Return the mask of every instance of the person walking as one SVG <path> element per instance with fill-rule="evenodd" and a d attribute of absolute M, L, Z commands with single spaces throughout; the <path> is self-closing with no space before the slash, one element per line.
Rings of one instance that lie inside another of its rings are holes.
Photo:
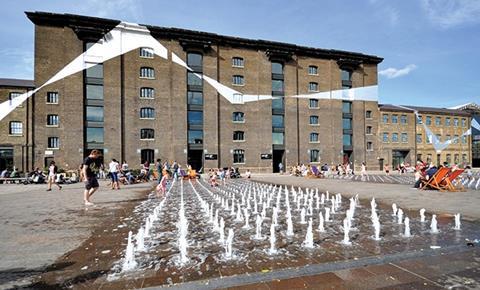
<path fill-rule="evenodd" d="M 51 161 L 50 163 L 48 177 L 48 189 L 45 191 L 51 191 L 52 189 L 52 183 L 55 184 L 61 191 L 62 187 L 56 182 L 56 176 L 58 172 L 58 167 L 56 166 L 54 161 Z"/>
<path fill-rule="evenodd" d="M 111 180 L 111 187 L 112 191 L 114 189 L 120 190 L 118 174 L 120 170 L 120 166 L 117 160 L 116 159 L 112 159 L 112 160 L 109 164 L 109 169 Z"/>
<path fill-rule="evenodd" d="M 283 164 L 281 162 L 278 164 L 279 172 L 281 174 L 283 174 Z"/>
<path fill-rule="evenodd" d="M 99 187 L 99 184 L 95 174 L 92 169 L 92 166 L 96 166 L 97 159 L 101 156 L 101 151 L 94 149 L 90 153 L 84 160 L 83 164 L 82 171 L 83 182 L 85 183 L 84 198 L 84 202 L 86 206 L 94 204 L 90 200 L 91 197 Z"/>

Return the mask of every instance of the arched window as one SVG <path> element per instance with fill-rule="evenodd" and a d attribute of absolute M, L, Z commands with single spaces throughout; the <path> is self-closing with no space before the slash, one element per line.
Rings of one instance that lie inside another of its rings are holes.
<path fill-rule="evenodd" d="M 154 150 L 152 149 L 142 149 L 141 152 L 141 164 L 145 163 L 146 162 L 153 163 L 154 161 Z"/>
<path fill-rule="evenodd" d="M 244 76 L 240 75 L 234 75 L 232 79 L 232 81 L 233 85 L 237 85 L 241 86 L 245 84 L 244 81 Z"/>
<path fill-rule="evenodd" d="M 319 142 L 319 134 L 314 132 L 312 133 L 310 133 L 310 142 Z"/>
<path fill-rule="evenodd" d="M 308 69 L 308 74 L 311 75 L 318 75 L 318 67 L 313 65 L 310 65 Z"/>
<path fill-rule="evenodd" d="M 145 140 L 149 140 L 154 139 L 154 129 L 146 128 L 144 128 L 140 130 L 140 139 Z"/>
<path fill-rule="evenodd" d="M 309 91 L 317 92 L 318 90 L 318 83 L 316 82 L 310 82 L 309 85 Z"/>
<path fill-rule="evenodd" d="M 232 60 L 232 66 L 235 67 L 242 67 L 243 69 L 244 65 L 244 59 L 241 57 L 233 57 Z"/>
<path fill-rule="evenodd" d="M 149 107 L 145 107 L 140 109 L 140 118 L 143 119 L 154 119 L 155 117 L 155 111 L 154 109 Z"/>
<path fill-rule="evenodd" d="M 240 149 L 235 149 L 233 152 L 233 163 L 243 163 L 241 164 L 245 163 L 244 150 Z"/>
<path fill-rule="evenodd" d="M 141 47 L 140 50 L 140 57 L 147 58 L 153 58 L 154 56 L 154 50 L 152 48 L 148 47 Z"/>
<path fill-rule="evenodd" d="M 318 125 L 319 123 L 319 117 L 316 115 L 311 115 L 310 118 L 310 125 Z"/>
<path fill-rule="evenodd" d="M 310 162 L 318 162 L 320 161 L 319 150 L 315 149 L 311 150 L 310 151 Z"/>
<path fill-rule="evenodd" d="M 142 98 L 153 99 L 155 96 L 155 92 L 154 88 L 146 87 L 142 87 L 140 90 L 140 98 Z"/>
<path fill-rule="evenodd" d="M 235 122 L 243 122 L 245 121 L 244 114 L 243 112 L 233 112 L 232 115 L 232 121 Z"/>
<path fill-rule="evenodd" d="M 234 131 L 233 134 L 233 140 L 236 141 L 243 141 L 245 140 L 244 131 Z"/>
<path fill-rule="evenodd" d="M 155 72 L 153 68 L 149 67 L 142 67 L 140 70 L 140 76 L 141 78 L 154 79 L 155 77 Z"/>
<path fill-rule="evenodd" d="M 47 116 L 47 126 L 58 126 L 59 124 L 59 116 L 55 114 L 50 114 L 48 115 Z"/>

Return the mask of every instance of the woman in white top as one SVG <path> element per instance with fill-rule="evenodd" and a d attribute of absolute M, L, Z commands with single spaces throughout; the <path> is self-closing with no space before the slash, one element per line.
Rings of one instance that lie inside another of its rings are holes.
<path fill-rule="evenodd" d="M 109 163 L 109 170 L 112 182 L 111 183 L 112 189 L 116 189 L 115 188 L 119 190 L 120 189 L 119 184 L 118 173 L 120 170 L 120 166 L 118 162 L 115 159 L 111 159 L 113 160 Z"/>
<path fill-rule="evenodd" d="M 48 177 L 48 187 L 47 191 L 51 191 L 52 184 L 54 184 L 58 186 L 59 190 L 63 189 L 62 188 L 56 181 L 56 176 L 58 169 L 54 161 L 51 161 L 49 168 Z"/>

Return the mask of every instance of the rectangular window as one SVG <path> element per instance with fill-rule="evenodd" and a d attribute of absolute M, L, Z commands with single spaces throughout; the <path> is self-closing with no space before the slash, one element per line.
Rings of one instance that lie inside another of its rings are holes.
<path fill-rule="evenodd" d="M 203 111 L 188 111 L 188 117 L 187 115 L 188 120 L 188 124 L 193 125 L 202 125 L 203 123 Z"/>
<path fill-rule="evenodd" d="M 365 114 L 365 116 L 367 119 L 371 119 L 372 117 L 372 111 L 368 110 L 367 110 Z"/>
<path fill-rule="evenodd" d="M 317 116 L 310 116 L 310 125 L 318 125 L 319 123 L 319 117 Z"/>
<path fill-rule="evenodd" d="M 467 119 L 463 118 L 461 120 L 461 125 L 462 127 L 466 127 L 467 125 L 466 124 L 466 120 Z"/>
<path fill-rule="evenodd" d="M 454 163 L 457 164 L 458 164 L 460 160 L 459 159 L 459 154 L 454 154 Z"/>
<path fill-rule="evenodd" d="M 272 126 L 275 128 L 284 128 L 284 116 L 282 115 L 272 115 Z"/>
<path fill-rule="evenodd" d="M 394 114 L 395 115 L 392 115 L 391 121 L 392 119 L 392 124 L 397 124 L 398 122 L 398 115 Z"/>
<path fill-rule="evenodd" d="M 398 133 L 392 133 L 392 142 L 398 142 Z"/>
<path fill-rule="evenodd" d="M 433 136 L 432 138 L 433 135 L 430 134 L 426 134 L 426 144 L 431 144 L 433 140 L 432 141 Z"/>
<path fill-rule="evenodd" d="M 103 66 L 102 64 L 98 64 L 86 69 L 86 77 L 89 78 L 103 78 Z"/>
<path fill-rule="evenodd" d="M 351 130 L 352 128 L 352 119 L 348 118 L 343 118 L 342 121 L 343 125 L 343 129 L 347 130 Z"/>
<path fill-rule="evenodd" d="M 50 126 L 58 126 L 59 124 L 59 117 L 58 115 L 50 114 L 48 115 L 47 116 L 47 125 Z"/>
<path fill-rule="evenodd" d="M 9 101 L 11 101 L 18 97 L 22 95 L 22 93 L 18 92 L 10 92 L 9 95 Z M 22 106 L 21 104 L 20 107 Z"/>
<path fill-rule="evenodd" d="M 419 144 L 421 144 L 423 139 L 422 138 L 422 134 L 417 134 L 416 137 L 416 142 Z"/>
<path fill-rule="evenodd" d="M 319 100 L 317 99 L 309 99 L 309 108 L 319 108 Z"/>
<path fill-rule="evenodd" d="M 140 130 L 140 139 L 143 140 L 154 140 L 154 129 L 145 128 Z"/>
<path fill-rule="evenodd" d="M 408 134 L 406 133 L 401 133 L 401 142 L 406 143 L 408 142 Z"/>
<path fill-rule="evenodd" d="M 283 64 L 281 63 L 276 62 L 272 62 L 272 74 L 282 74 L 283 76 Z"/>
<path fill-rule="evenodd" d="M 233 85 L 242 86 L 245 84 L 244 81 L 244 77 L 241 75 L 234 75 L 232 78 L 232 83 Z"/>
<path fill-rule="evenodd" d="M 462 162 L 465 163 L 467 162 L 467 154 L 462 154 Z"/>
<path fill-rule="evenodd" d="M 58 92 L 47 92 L 47 101 L 45 101 L 49 104 L 58 104 L 59 100 L 59 96 Z"/>
<path fill-rule="evenodd" d="M 441 135 L 437 134 L 436 137 L 439 142 L 441 142 Z"/>
<path fill-rule="evenodd" d="M 431 116 L 426 116 L 426 119 L 425 124 L 427 125 L 431 125 L 432 121 L 432 120 Z"/>
<path fill-rule="evenodd" d="M 58 149 L 59 147 L 59 138 L 57 137 L 48 137 L 47 140 L 47 148 L 52 149 Z"/>
<path fill-rule="evenodd" d="M 277 97 L 274 99 L 272 99 L 272 109 L 284 109 L 284 101 L 283 97 Z"/>
<path fill-rule="evenodd" d="M 188 130 L 188 143 L 191 144 L 203 144 L 203 131 L 201 130 Z"/>
<path fill-rule="evenodd" d="M 454 138 L 454 142 L 452 143 L 457 144 L 459 143 L 459 135 L 455 135 Z"/>
<path fill-rule="evenodd" d="M 245 135 L 243 131 L 234 131 L 233 134 L 233 141 L 244 141 L 245 139 Z"/>
<path fill-rule="evenodd" d="M 191 67 L 202 67 L 203 65 L 203 55 L 198 53 L 188 53 L 187 56 L 187 65 Z"/>
<path fill-rule="evenodd" d="M 155 90 L 152 88 L 146 87 L 142 87 L 140 90 L 140 98 L 147 99 L 153 99 L 155 96 Z"/>
<path fill-rule="evenodd" d="M 235 122 L 243 123 L 245 121 L 244 114 L 243 112 L 233 112 L 232 115 L 232 121 Z"/>
<path fill-rule="evenodd" d="M 371 142 L 367 142 L 367 149 L 368 151 L 372 151 L 373 149 L 373 143 Z"/>
<path fill-rule="evenodd" d="M 446 154 L 446 161 L 450 166 L 451 160 L 451 154 Z"/>
<path fill-rule="evenodd" d="M 351 81 L 352 72 L 347 70 L 341 70 L 341 80 L 344 81 Z"/>
<path fill-rule="evenodd" d="M 384 114 L 382 115 L 383 121 L 383 123 L 388 123 L 389 118 L 388 114 Z"/>
<path fill-rule="evenodd" d="M 445 126 L 450 126 L 451 124 L 451 118 L 450 117 L 446 117 L 445 122 Z"/>
<path fill-rule="evenodd" d="M 104 130 L 103 128 L 99 128 L 87 127 L 86 130 L 86 142 L 89 143 L 104 143 Z"/>
<path fill-rule="evenodd" d="M 464 135 L 462 137 L 462 144 L 467 144 L 467 137 L 468 136 Z"/>
<path fill-rule="evenodd" d="M 12 135 L 22 135 L 23 133 L 23 126 L 22 122 L 18 121 L 11 121 L 10 123 L 9 130 L 9 134 Z"/>
<path fill-rule="evenodd" d="M 343 146 L 352 146 L 352 135 L 348 134 L 343 134 Z"/>
<path fill-rule="evenodd" d="M 416 119 L 417 119 L 417 124 L 422 124 L 423 123 L 422 120 L 422 115 L 418 115 Z"/>
<path fill-rule="evenodd" d="M 232 66 L 235 67 L 243 68 L 244 66 L 244 59 L 240 57 L 233 57 L 232 60 Z"/>
<path fill-rule="evenodd" d="M 201 92 L 191 91 L 189 91 L 187 92 L 188 104 L 193 105 L 203 105 L 203 93 Z"/>
<path fill-rule="evenodd" d="M 245 161 L 244 150 L 238 149 L 237 149 L 233 151 L 233 163 L 236 164 L 241 164 L 245 163 Z"/>
<path fill-rule="evenodd" d="M 318 83 L 314 82 L 309 82 L 309 85 L 308 90 L 311 92 L 318 92 Z"/>
<path fill-rule="evenodd" d="M 371 135 L 372 133 L 372 126 L 367 126 L 366 129 L 366 134 Z"/>
<path fill-rule="evenodd" d="M 405 115 L 401 115 L 401 119 L 399 120 L 401 120 L 401 124 L 407 124 L 407 116 Z"/>
<path fill-rule="evenodd" d="M 437 126 L 441 126 L 441 117 L 436 117 L 435 120 L 435 125 Z"/>
<path fill-rule="evenodd" d="M 102 100 L 103 98 L 103 85 L 95 85 L 87 84 L 86 87 L 86 97 L 87 99 L 98 100 Z"/>
<path fill-rule="evenodd" d="M 351 114 L 352 112 L 352 103 L 350 102 L 343 101 L 342 104 L 342 113 L 344 113 Z"/>
<path fill-rule="evenodd" d="M 152 48 L 146 47 L 141 47 L 140 50 L 140 57 L 145 58 L 154 58 L 154 50 Z"/>
<path fill-rule="evenodd" d="M 383 142 L 385 143 L 389 142 L 389 134 L 387 133 L 383 133 Z"/>
<path fill-rule="evenodd" d="M 276 92 L 283 93 L 284 91 L 284 81 L 282 80 L 272 80 L 272 92 Z"/>
<path fill-rule="evenodd" d="M 318 162 L 320 161 L 319 150 L 313 149 L 314 150 L 310 150 L 310 162 Z"/>
<path fill-rule="evenodd" d="M 454 127 L 458 127 L 459 123 L 459 119 L 458 118 L 454 118 L 454 122 L 453 125 Z"/>
<path fill-rule="evenodd" d="M 309 66 L 308 70 L 308 74 L 311 75 L 318 75 L 318 67 L 316 66 L 310 65 L 312 66 Z"/>
<path fill-rule="evenodd" d="M 319 142 L 319 134 L 317 133 L 310 133 L 310 142 Z"/>
<path fill-rule="evenodd" d="M 274 132 L 272 134 L 272 144 L 280 145 L 284 144 L 284 133 Z"/>
<path fill-rule="evenodd" d="M 203 84 L 202 79 L 194 73 L 190 72 L 188 72 L 187 75 L 187 84 L 193 86 L 202 86 Z"/>
<path fill-rule="evenodd" d="M 104 120 L 104 111 L 103 107 L 91 106 L 87 106 L 86 109 L 86 121 L 95 122 L 103 122 Z"/>
<path fill-rule="evenodd" d="M 142 67 L 140 70 L 140 78 L 154 79 L 155 77 L 155 72 L 153 68 L 147 67 Z"/>

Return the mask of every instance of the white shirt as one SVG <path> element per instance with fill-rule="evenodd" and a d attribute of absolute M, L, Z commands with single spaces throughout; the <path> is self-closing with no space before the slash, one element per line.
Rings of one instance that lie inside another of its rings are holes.
<path fill-rule="evenodd" d="M 109 163 L 109 172 L 117 172 L 118 170 L 119 163 L 117 162 L 112 161 L 112 162 Z"/>

